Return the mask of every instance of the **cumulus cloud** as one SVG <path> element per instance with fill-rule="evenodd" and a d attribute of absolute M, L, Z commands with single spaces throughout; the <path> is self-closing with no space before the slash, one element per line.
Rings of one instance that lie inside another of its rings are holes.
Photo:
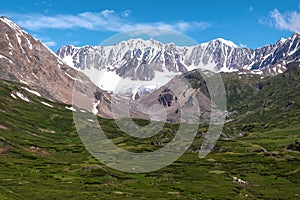
<path fill-rule="evenodd" d="M 271 18 L 261 18 L 259 22 L 262 24 L 268 24 L 275 27 L 280 30 L 285 30 L 293 32 L 300 32 L 300 13 L 299 13 L 295 11 L 282 13 L 277 9 L 276 9 L 272 11 L 269 16 Z"/>
<path fill-rule="evenodd" d="M 100 12 L 86 12 L 80 13 L 75 15 L 65 14 L 56 15 L 52 16 L 44 14 L 10 14 L 15 21 L 24 28 L 34 31 L 44 29 L 79 29 L 98 30 L 103 31 L 122 32 L 134 29 L 138 29 L 152 27 L 170 29 L 185 32 L 192 29 L 198 29 L 202 30 L 207 28 L 211 25 L 207 22 L 203 21 L 180 21 L 172 23 L 160 22 L 135 23 L 129 20 L 128 17 L 131 13 L 131 11 L 127 10 L 119 14 L 112 10 L 107 9 Z"/>

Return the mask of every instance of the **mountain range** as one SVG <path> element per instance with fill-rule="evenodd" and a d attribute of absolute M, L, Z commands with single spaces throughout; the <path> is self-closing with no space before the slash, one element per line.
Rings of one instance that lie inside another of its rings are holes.
<path fill-rule="evenodd" d="M 258 74 L 265 76 L 274 75 L 284 72 L 288 63 L 300 60 L 300 51 L 299 47 L 300 39 L 300 35 L 296 33 L 286 39 L 281 39 L 275 44 L 262 47 L 254 50 L 249 48 L 245 48 L 239 47 L 232 42 L 220 38 L 194 46 L 177 46 L 174 44 L 166 44 L 153 40 L 132 39 L 115 44 L 111 46 L 86 46 L 82 47 L 64 46 L 57 51 L 57 55 L 69 65 L 78 70 L 90 70 L 95 69 L 105 71 L 113 80 L 117 81 L 121 78 L 127 78 L 131 80 L 136 80 L 156 82 L 159 80 L 164 84 L 176 75 L 174 73 L 182 73 L 196 69 L 201 69 L 219 72 L 236 72 Z M 110 88 L 105 80 L 93 81 L 105 89 Z M 163 80 L 169 72 L 169 80 Z"/>
<path fill-rule="evenodd" d="M 1 71 L 0 78 L 6 80 L 20 82 L 29 90 L 33 91 L 50 100 L 61 102 L 87 110 L 106 118 L 119 117 L 128 117 L 127 109 L 124 102 L 129 103 L 130 107 L 130 117 L 149 119 L 149 110 L 154 103 L 163 106 L 167 114 L 167 122 L 179 122 L 181 112 L 180 107 L 193 111 L 197 105 L 201 111 L 198 117 L 205 121 L 209 120 L 211 109 L 210 95 L 207 90 L 205 81 L 192 71 L 198 69 L 212 73 L 226 71 L 222 75 L 225 84 L 230 112 L 234 114 L 234 110 L 230 110 L 233 105 L 237 105 L 249 95 L 238 91 L 256 91 L 262 79 L 268 76 L 277 76 L 287 70 L 287 66 L 299 60 L 300 51 L 298 47 L 300 40 L 300 34 L 294 34 L 287 39 L 280 39 L 276 44 L 263 47 L 255 50 L 239 47 L 232 42 L 222 39 L 218 39 L 191 47 L 184 47 L 171 44 L 163 44 L 157 41 L 151 40 L 134 39 L 116 44 L 112 46 L 86 46 L 81 48 L 70 46 L 61 47 L 56 55 L 42 43 L 28 34 L 17 25 L 5 17 L 0 17 L 0 47 Z M 112 95 L 108 88 L 116 83 L 120 84 L 119 91 Z M 192 87 L 187 87 L 178 83 L 183 78 L 191 82 Z M 245 82 L 244 78 L 240 79 L 244 74 L 251 80 L 251 84 Z M 113 114 L 112 103 L 117 104 L 117 113 Z M 156 110 L 156 120 L 165 120 L 160 118 L 160 111 Z M 175 94 L 170 88 L 180 90 L 182 95 Z M 97 72 L 103 75 L 99 84 Z M 123 91 L 129 91 L 130 95 Z M 113 98 L 118 100 L 114 103 Z"/>

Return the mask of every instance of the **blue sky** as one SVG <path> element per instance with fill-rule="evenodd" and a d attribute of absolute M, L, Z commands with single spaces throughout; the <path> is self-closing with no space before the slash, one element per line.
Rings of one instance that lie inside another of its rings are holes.
<path fill-rule="evenodd" d="M 277 0 L 226 0 L 211 0 L 207 1 L 201 0 L 175 0 L 171 1 L 163 0 L 153 0 L 149 1 L 133 0 L 46 0 L 39 1 L 34 0 L 12 0 L 1 2 L 0 15 L 5 15 L 25 29 L 30 34 L 46 43 L 55 52 L 60 46 L 70 44 L 77 46 L 90 45 L 98 45 L 108 38 L 118 33 L 131 30 L 136 28 L 153 27 L 165 28 L 178 31 L 183 33 L 200 43 L 208 41 L 216 38 L 222 38 L 230 40 L 241 46 L 246 46 L 252 48 L 257 48 L 268 44 L 272 44 L 283 37 L 287 38 L 294 32 L 300 32 L 300 1 L 291 0 L 287 1 Z"/>

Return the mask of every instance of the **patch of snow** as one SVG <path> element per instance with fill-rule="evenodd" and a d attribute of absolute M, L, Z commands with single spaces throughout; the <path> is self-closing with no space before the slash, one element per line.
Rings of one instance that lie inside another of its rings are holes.
<path fill-rule="evenodd" d="M 282 38 L 277 42 L 280 44 L 282 44 L 286 41 L 288 40 L 286 38 Z"/>
<path fill-rule="evenodd" d="M 23 87 L 22 88 L 31 93 L 37 96 L 41 97 L 41 94 L 36 91 L 28 89 L 29 88 Z"/>
<path fill-rule="evenodd" d="M 16 92 L 16 95 L 23 100 L 27 102 L 31 101 L 30 100 L 22 94 L 18 92 Z"/>
<path fill-rule="evenodd" d="M 51 105 L 45 102 L 41 101 L 42 104 L 49 107 L 53 108 L 54 106 Z"/>
<path fill-rule="evenodd" d="M 114 72 L 112 71 L 108 71 L 104 70 L 102 71 L 95 69 L 93 70 L 84 70 L 83 72 L 100 88 L 107 91 L 115 91 L 118 85 L 118 84 L 122 79 L 121 77 Z"/>
<path fill-rule="evenodd" d="M 247 182 L 243 180 L 236 177 L 232 176 L 233 180 L 238 183 L 241 184 L 246 184 Z"/>
<path fill-rule="evenodd" d="M 73 80 L 82 82 L 83 81 L 72 76 L 66 72 L 65 73 L 66 75 Z"/>
<path fill-rule="evenodd" d="M 254 74 L 263 75 L 263 71 L 259 70 L 253 70 L 249 73 Z"/>
<path fill-rule="evenodd" d="M 67 56 L 63 58 L 63 62 L 69 66 L 73 68 L 78 70 L 74 65 L 72 56 Z"/>
<path fill-rule="evenodd" d="M 62 60 L 59 58 L 57 58 L 57 62 L 62 65 L 64 64 Z"/>
<path fill-rule="evenodd" d="M 288 56 L 290 56 L 294 54 L 299 48 L 298 47 L 298 43 L 294 50 L 293 50 L 288 53 Z"/>
<path fill-rule="evenodd" d="M 7 34 L 5 34 L 6 38 L 9 43 L 9 46 L 12 50 L 13 48 L 13 47 Z"/>
<path fill-rule="evenodd" d="M 20 48 L 22 51 L 28 62 L 31 63 L 31 62 L 27 56 L 24 49 L 23 50 L 22 44 L 22 40 L 19 33 L 16 33 L 16 37 L 18 41 L 18 43 L 20 47 Z"/>
<path fill-rule="evenodd" d="M 110 72 L 104 73 L 101 77 L 100 75 L 99 84 L 100 82 L 99 87 L 105 90 L 111 91 L 116 94 L 130 95 L 131 96 L 137 88 L 142 87 L 154 86 L 159 87 L 166 84 L 167 83 L 173 78 L 177 75 L 182 74 L 179 72 L 171 72 L 167 71 L 163 72 L 157 72 L 156 70 L 154 78 L 150 81 L 134 80 L 129 79 L 131 78 L 122 78 L 119 76 L 114 72 Z"/>
<path fill-rule="evenodd" d="M 76 78 L 75 78 L 66 72 L 64 73 L 73 80 L 76 80 Z"/>
<path fill-rule="evenodd" d="M 20 80 L 20 82 L 24 84 L 29 85 L 26 81 Z"/>
<path fill-rule="evenodd" d="M 98 110 L 97 107 L 100 102 L 99 100 L 95 103 L 93 103 L 92 109 L 92 113 L 96 115 L 98 114 Z"/>
<path fill-rule="evenodd" d="M 218 71 L 223 72 L 227 72 L 228 73 L 240 71 L 237 69 L 231 69 L 225 66 L 224 66 Z"/>
<path fill-rule="evenodd" d="M 222 38 L 218 38 L 212 41 L 219 41 L 228 46 L 235 48 L 239 48 L 240 47 L 233 42 L 229 40 L 226 40 Z"/>
<path fill-rule="evenodd" d="M 9 62 L 9 63 L 13 64 L 12 60 L 11 60 L 8 58 L 2 55 L 0 55 L 0 58 L 3 59 L 10 61 Z"/>
<path fill-rule="evenodd" d="M 87 112 L 84 110 L 80 110 L 80 112 L 85 113 Z"/>
<path fill-rule="evenodd" d="M 25 54 L 25 52 L 22 46 L 22 41 L 18 33 L 17 32 L 16 36 L 18 43 L 23 53 Z"/>
<path fill-rule="evenodd" d="M 39 79 L 36 74 L 32 73 L 32 74 L 35 78 L 39 80 Z"/>
<path fill-rule="evenodd" d="M 66 106 L 65 108 L 72 111 L 76 112 L 76 109 L 71 106 L 71 107 Z"/>
<path fill-rule="evenodd" d="M 92 119 L 87 119 L 87 121 L 92 122 L 96 122 Z"/>
<path fill-rule="evenodd" d="M 33 47 L 30 41 L 27 37 L 25 37 L 27 41 L 29 48 L 30 49 L 31 49 L 32 51 Z"/>
<path fill-rule="evenodd" d="M 1 17 L 3 18 L 0 18 L 0 20 L 7 24 L 8 26 L 15 30 L 19 32 L 21 31 L 20 27 L 18 26 L 14 23 L 5 17 Z"/>
<path fill-rule="evenodd" d="M 13 94 L 12 93 L 10 94 L 12 98 L 17 99 L 17 97 Z"/>

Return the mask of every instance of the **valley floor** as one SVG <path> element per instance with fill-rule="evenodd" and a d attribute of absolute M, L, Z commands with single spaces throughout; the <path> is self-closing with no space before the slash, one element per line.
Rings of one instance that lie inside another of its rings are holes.
<path fill-rule="evenodd" d="M 244 137 L 234 138 L 220 138 L 213 152 L 209 154 L 203 159 L 199 159 L 197 154 L 189 151 L 173 164 L 158 171 L 142 174 L 130 174 L 116 171 L 106 167 L 100 163 L 89 154 L 81 142 L 76 132 L 71 111 L 66 109 L 66 105 L 51 102 L 29 93 L 12 83 L 2 82 L 0 89 L 1 94 L 0 103 L 0 199 L 123 199 L 260 199 L 300 199 L 300 153 L 296 151 L 286 150 L 289 145 L 300 139 L 300 124 L 281 129 L 275 129 L 264 132 L 249 132 Z M 152 150 L 159 147 L 152 146 L 150 141 L 136 141 L 121 133 L 115 126 L 112 120 L 99 119 L 109 137 L 118 145 L 136 151 Z M 27 96 L 30 102 L 25 101 L 19 98 L 15 99 L 10 94 L 17 90 Z M 192 148 L 198 149 L 200 140 L 196 140 Z M 166 127 L 164 131 L 167 135 L 173 127 Z M 42 100 L 56 108 L 54 109 L 41 103 Z"/>

